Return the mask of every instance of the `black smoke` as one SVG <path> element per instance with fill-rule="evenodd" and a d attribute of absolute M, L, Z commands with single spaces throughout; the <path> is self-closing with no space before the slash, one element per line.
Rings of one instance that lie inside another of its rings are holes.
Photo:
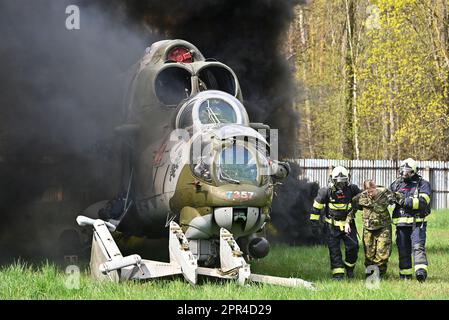
<path fill-rule="evenodd" d="M 76 214 L 91 202 L 109 198 L 115 190 L 111 190 L 111 173 L 106 170 L 114 167 L 114 153 L 111 149 L 114 140 L 113 129 L 121 120 L 121 90 L 129 68 L 139 59 L 148 42 L 152 41 L 150 36 L 141 37 L 127 27 L 126 17 L 115 12 L 113 17 L 96 6 L 81 4 L 81 30 L 68 31 L 66 27 L 66 6 L 78 2 L 62 0 L 0 0 L 0 7 L 0 227 L 0 260 L 43 255 L 54 252 L 58 241 L 55 234 L 73 225 Z"/>
<path fill-rule="evenodd" d="M 298 157 L 297 130 L 299 119 L 297 114 L 292 107 L 295 92 L 293 76 L 285 59 L 281 53 L 282 38 L 294 17 L 293 10 L 294 6 L 305 1 L 293 0 L 191 0 L 184 1 L 173 0 L 116 0 L 107 2 L 109 7 L 124 3 L 126 9 L 136 22 L 149 30 L 157 30 L 171 38 L 180 38 L 194 43 L 207 58 L 214 58 L 227 64 L 236 72 L 242 88 L 246 106 L 252 121 L 266 123 L 279 130 L 280 137 L 279 150 L 281 157 Z"/>
<path fill-rule="evenodd" d="M 298 156 L 296 137 L 298 117 L 291 107 L 294 95 L 292 76 L 279 50 L 281 37 L 293 17 L 293 6 L 300 1 L 265 0 L 253 1 L 219 0 L 161 1 L 113 0 L 109 1 L 91 0 L 0 0 L 0 261 L 9 260 L 13 257 L 39 255 L 47 256 L 54 251 L 56 243 L 55 232 L 74 224 L 75 215 L 90 203 L 109 198 L 114 194 L 111 171 L 115 170 L 114 127 L 122 121 L 122 96 L 131 66 L 139 60 L 146 46 L 155 41 L 166 38 L 181 38 L 192 42 L 208 57 L 215 58 L 229 65 L 237 73 L 252 121 L 267 123 L 280 130 L 280 156 Z M 65 27 L 65 9 L 70 3 L 81 7 L 81 30 L 68 31 Z"/>
<path fill-rule="evenodd" d="M 313 183 L 300 179 L 301 168 L 296 163 L 290 163 L 291 170 L 289 176 L 283 181 L 281 185 L 276 188 L 276 194 L 273 200 L 272 210 L 273 212 L 272 219 L 272 223 L 275 229 L 270 235 L 273 240 L 287 243 L 292 245 L 317 243 L 317 238 L 312 234 L 309 222 L 313 201 L 318 192 L 319 186 L 317 183 Z"/>

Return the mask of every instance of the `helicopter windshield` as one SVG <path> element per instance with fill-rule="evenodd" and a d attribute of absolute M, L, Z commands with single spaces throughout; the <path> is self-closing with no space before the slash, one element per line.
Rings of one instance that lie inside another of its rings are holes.
<path fill-rule="evenodd" d="M 223 150 L 220 157 L 219 178 L 223 181 L 239 184 L 242 181 L 253 183 L 257 183 L 259 174 L 258 173 L 258 167 L 256 158 L 253 153 L 246 148 L 235 144 L 234 145 Z"/>
<path fill-rule="evenodd" d="M 228 103 L 222 99 L 212 98 L 213 99 L 208 99 L 201 104 L 199 108 L 199 119 L 202 124 L 208 124 L 231 123 L 236 123 L 237 119 L 236 113 L 233 107 Z"/>

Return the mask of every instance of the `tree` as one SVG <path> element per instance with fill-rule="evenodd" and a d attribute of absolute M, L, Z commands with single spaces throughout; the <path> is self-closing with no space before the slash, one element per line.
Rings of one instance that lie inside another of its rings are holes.
<path fill-rule="evenodd" d="M 411 156 L 421 159 L 449 160 L 449 124 L 449 10 L 447 0 L 344 0 L 334 1 L 316 0 L 306 7 L 300 7 L 296 12 L 296 32 L 291 36 L 296 65 L 296 76 L 299 85 L 303 88 L 297 102 L 303 120 L 300 130 L 300 142 L 304 157 L 362 159 L 398 159 Z"/>

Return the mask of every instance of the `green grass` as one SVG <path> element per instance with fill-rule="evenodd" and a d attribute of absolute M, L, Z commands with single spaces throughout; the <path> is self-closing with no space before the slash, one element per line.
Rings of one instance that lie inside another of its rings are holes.
<path fill-rule="evenodd" d="M 446 265 L 449 261 L 449 210 L 436 211 L 429 217 L 427 251 L 430 264 L 428 282 L 421 284 L 415 281 L 403 282 L 398 280 L 398 259 L 396 246 L 389 263 L 388 278 L 381 282 L 379 289 L 371 290 L 366 287 L 364 279 L 363 252 L 361 248 L 356 269 L 356 279 L 337 283 L 330 280 L 329 260 L 327 246 L 293 247 L 281 245 L 274 246 L 268 257 L 252 264 L 252 271 L 256 273 L 290 277 L 296 277 L 315 282 L 317 289 L 313 291 L 302 288 L 289 288 L 276 286 L 252 284 L 242 287 L 230 281 L 220 282 L 203 278 L 198 286 L 192 287 L 179 277 L 171 279 L 146 282 L 129 282 L 120 284 L 102 283 L 91 280 L 88 274 L 82 273 L 79 289 L 67 289 L 65 283 L 67 276 L 55 266 L 47 264 L 40 267 L 27 266 L 20 263 L 0 269 L 0 299 L 175 299 L 186 300 L 209 299 L 227 300 L 244 299 L 449 299 L 449 269 Z"/>

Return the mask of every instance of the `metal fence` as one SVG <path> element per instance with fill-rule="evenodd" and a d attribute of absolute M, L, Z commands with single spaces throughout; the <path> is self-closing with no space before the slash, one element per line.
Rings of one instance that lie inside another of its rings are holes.
<path fill-rule="evenodd" d="M 333 167 L 339 165 L 347 167 L 351 173 L 351 182 L 363 187 L 363 181 L 367 179 L 374 179 L 378 185 L 388 186 L 397 178 L 399 165 L 400 161 L 386 160 L 342 160 L 320 159 L 295 159 L 291 161 L 297 164 L 302 168 L 300 178 L 306 179 L 311 182 L 316 182 L 321 186 L 327 185 L 328 177 Z M 449 208 L 449 162 L 435 161 L 418 161 L 419 172 L 423 177 L 431 183 L 432 191 L 432 208 L 438 209 L 443 208 Z"/>

